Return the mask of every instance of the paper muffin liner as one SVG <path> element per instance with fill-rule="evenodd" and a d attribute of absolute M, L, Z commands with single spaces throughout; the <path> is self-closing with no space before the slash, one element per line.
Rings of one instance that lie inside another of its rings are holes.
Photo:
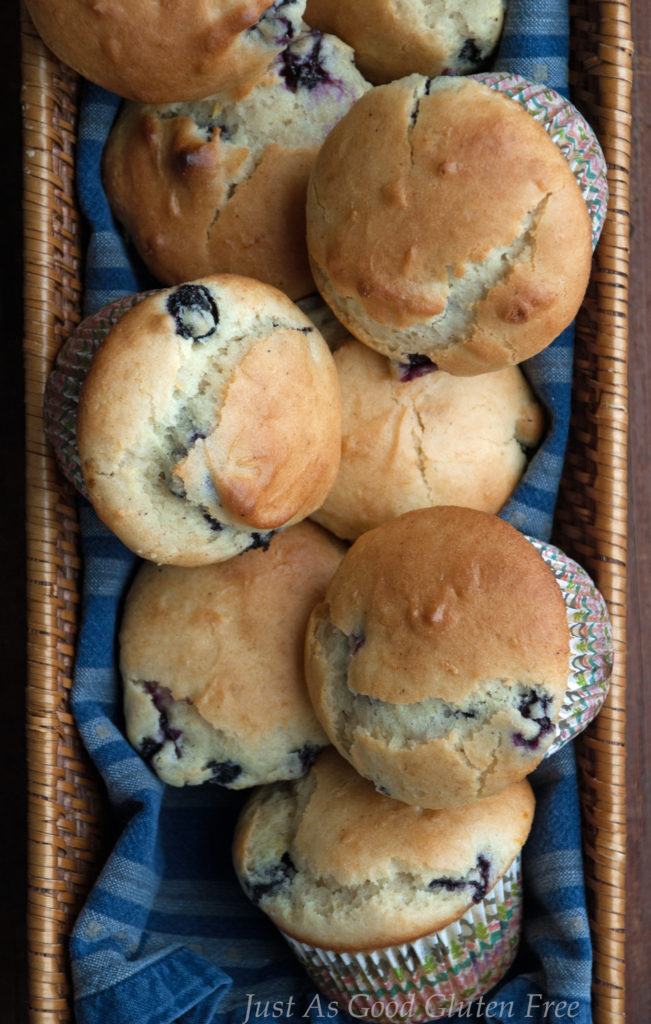
<path fill-rule="evenodd" d="M 283 933 L 285 939 L 320 991 L 354 1017 L 393 1024 L 398 1021 L 418 1022 L 441 1018 L 466 1006 L 487 992 L 503 977 L 515 958 L 521 933 L 522 906 L 521 858 L 519 854 L 490 892 L 455 921 L 442 929 L 415 941 L 365 953 L 334 952 L 300 942 Z"/>
<path fill-rule="evenodd" d="M 564 598 L 570 634 L 569 672 L 566 694 L 555 730 L 554 740 L 545 753 L 546 758 L 561 748 L 588 725 L 598 713 L 606 698 L 612 671 L 613 655 L 612 631 L 606 603 L 588 573 L 576 562 L 552 544 L 527 537 L 553 572 Z"/>
<path fill-rule="evenodd" d="M 592 224 L 593 250 L 599 239 L 606 216 L 608 197 L 607 166 L 603 152 L 594 132 L 584 117 L 566 98 L 544 84 L 532 82 L 520 76 L 504 72 L 484 72 L 468 76 L 506 94 L 521 103 L 535 119 L 539 121 L 566 158 L 578 183 L 589 210 Z"/>
<path fill-rule="evenodd" d="M 58 354 L 46 385 L 43 410 L 45 435 L 52 447 L 64 476 L 86 497 L 86 492 L 77 448 L 76 431 L 77 411 L 81 388 L 94 354 L 111 329 L 127 311 L 137 305 L 145 298 L 156 293 L 156 289 L 126 296 L 113 301 L 82 321 L 64 344 Z"/>

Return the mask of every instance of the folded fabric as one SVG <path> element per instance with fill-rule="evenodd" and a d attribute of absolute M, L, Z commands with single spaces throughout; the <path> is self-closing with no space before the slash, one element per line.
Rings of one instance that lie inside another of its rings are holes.
<path fill-rule="evenodd" d="M 240 1024 L 255 1018 L 350 1020 L 342 1011 L 334 1018 L 268 920 L 242 895 L 229 860 L 234 821 L 246 796 L 210 784 L 179 790 L 162 785 L 125 739 L 114 647 L 121 605 L 138 560 L 101 524 L 86 501 L 79 500 L 84 576 L 81 622 L 71 705 L 83 740 L 104 781 L 113 810 L 117 841 L 77 920 L 70 942 L 77 1024 Z M 572 745 L 542 763 L 532 777 L 537 799 L 535 824 L 524 854 L 525 929 L 523 946 L 512 971 L 491 995 L 493 1021 L 548 1021 L 557 1006 L 561 1019 L 590 1024 L 591 951 L 584 895 L 577 782 Z M 120 100 L 96 87 L 86 86 L 82 100 L 77 159 L 79 200 L 90 229 L 86 261 L 86 314 L 114 298 L 155 284 L 122 238 L 113 221 L 101 186 L 100 165 L 103 145 Z M 524 365 L 525 372 L 548 412 L 549 434 L 501 515 L 523 531 L 546 540 L 550 532 L 567 434 L 572 366 L 572 330 L 568 330 L 548 349 Z M 511 0 L 496 68 L 515 72 L 567 92 L 568 0 Z M 458 1014 L 465 1020 L 483 1020 L 488 998 Z"/>

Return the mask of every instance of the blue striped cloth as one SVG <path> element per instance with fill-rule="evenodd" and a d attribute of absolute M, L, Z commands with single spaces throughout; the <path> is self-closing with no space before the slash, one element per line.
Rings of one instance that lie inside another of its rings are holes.
<path fill-rule="evenodd" d="M 231 831 L 245 796 L 209 784 L 179 790 L 162 785 L 125 740 L 114 641 L 122 602 L 138 561 L 98 520 L 87 503 L 79 499 L 84 571 L 83 602 L 72 701 L 80 733 L 104 780 L 113 809 L 114 847 L 78 918 L 70 942 L 77 1024 L 243 1024 L 250 995 L 271 1016 L 290 1021 L 321 1019 L 313 988 L 274 928 L 240 891 L 230 862 Z M 591 951 L 584 897 L 576 774 L 571 746 L 544 762 L 532 777 L 538 802 L 533 831 L 525 849 L 525 939 L 515 967 L 493 994 L 492 1020 L 541 1023 L 553 1019 L 590 1024 Z M 90 226 L 86 266 L 86 313 L 115 298 L 153 283 L 116 231 L 100 183 L 101 149 L 120 101 L 90 85 L 83 96 L 77 161 L 80 204 Z M 544 539 L 549 536 L 567 432 L 572 361 L 572 331 L 566 331 L 551 347 L 526 365 L 526 373 L 548 411 L 550 433 L 502 515 L 520 529 Z M 566 92 L 568 33 L 567 0 L 511 0 L 496 68 L 517 72 Z M 463 1011 L 463 1020 L 486 1020 L 477 1007 Z M 336 1023 L 351 1020 L 343 1013 L 330 1018 L 325 1003 L 320 1012 Z"/>

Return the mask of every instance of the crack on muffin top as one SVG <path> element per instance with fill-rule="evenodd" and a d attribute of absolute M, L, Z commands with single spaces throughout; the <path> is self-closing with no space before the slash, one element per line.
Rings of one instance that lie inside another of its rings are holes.
<path fill-rule="evenodd" d="M 359 637 L 365 637 L 362 629 L 348 636 L 327 620 L 318 627 L 318 638 L 329 658 L 328 706 L 333 709 L 333 724 L 337 741 L 349 752 L 358 735 L 367 735 L 394 748 L 412 750 L 435 739 L 448 738 L 457 752 L 479 773 L 482 783 L 487 770 L 484 765 L 477 764 L 467 748 L 477 734 L 484 732 L 492 737 L 492 751 L 485 757 L 495 757 L 498 749 L 510 739 L 514 749 L 533 752 L 542 748 L 545 739 L 551 740 L 554 732 L 553 713 L 554 697 L 541 685 L 533 686 L 528 682 L 495 678 L 485 680 L 481 687 L 456 704 L 439 697 L 430 697 L 411 703 L 390 702 L 354 690 L 349 683 L 348 674 L 353 658 L 361 646 Z"/>
<path fill-rule="evenodd" d="M 409 119 L 406 126 L 406 133 L 410 156 L 410 161 L 413 168 L 415 164 L 414 153 L 412 139 L 413 133 L 418 121 L 420 109 L 421 100 L 430 94 L 432 83 L 432 78 L 425 78 L 417 81 L 412 90 L 412 101 L 409 113 Z"/>
<path fill-rule="evenodd" d="M 447 737 L 454 733 L 459 748 L 477 732 L 491 727 L 492 719 L 506 711 L 512 726 L 521 723 L 521 731 L 511 730 L 513 746 L 534 750 L 539 748 L 541 739 L 555 730 L 547 711 L 554 700 L 551 695 L 532 688 L 526 683 L 495 679 L 487 680 L 482 690 L 472 694 L 461 704 L 456 706 L 436 696 L 412 703 L 390 703 L 346 688 L 346 692 L 338 691 L 341 702 L 341 737 L 346 747 L 352 746 L 357 730 L 404 749 L 412 749 L 435 739 Z M 533 704 L 544 708 L 542 716 L 531 713 L 527 696 L 534 692 Z"/>
<path fill-rule="evenodd" d="M 410 113 L 410 124 L 412 128 L 416 125 L 418 118 L 421 99 L 425 96 L 430 95 L 432 83 L 432 78 L 428 77 L 414 89 L 412 107 Z"/>
<path fill-rule="evenodd" d="M 219 425 L 223 400 L 221 394 L 234 370 L 250 348 L 276 328 L 297 331 L 309 337 L 302 324 L 277 324 L 272 318 L 260 317 L 244 335 L 222 339 L 218 330 L 219 316 L 216 302 L 204 286 L 187 285 L 173 291 L 167 299 L 166 310 L 174 320 L 175 334 L 181 345 L 192 345 L 179 367 L 172 392 L 163 409 L 152 407 L 148 433 L 149 450 L 140 472 L 153 493 L 170 495 L 185 505 L 185 516 L 201 517 L 210 536 L 228 530 L 235 543 L 233 555 L 254 547 L 267 547 L 275 531 L 248 531 L 245 526 L 230 524 L 206 462 L 204 448 L 209 438 Z M 129 456 L 138 458 L 138 451 L 131 451 Z"/>
<path fill-rule="evenodd" d="M 157 682 L 125 677 L 125 712 L 129 739 L 153 770 L 163 781 L 176 786 L 213 781 L 234 788 L 253 783 L 247 782 L 247 770 L 239 760 L 240 744 L 206 720 L 189 697 L 175 698 L 171 689 Z M 142 700 L 141 693 L 145 693 L 157 718 L 151 715 Z"/>
<path fill-rule="evenodd" d="M 458 278 L 452 265 L 447 267 L 447 295 L 445 309 L 428 322 L 428 341 L 434 347 L 446 347 L 460 343 L 471 334 L 479 303 L 495 288 L 507 280 L 517 265 L 533 259 L 536 228 L 543 215 L 550 195 L 545 195 L 524 217 L 520 223 L 519 232 L 508 245 L 493 247 L 482 261 L 466 264 L 464 275 Z M 524 308 L 521 315 L 525 320 L 527 315 Z M 507 339 L 503 343 L 508 346 Z"/>

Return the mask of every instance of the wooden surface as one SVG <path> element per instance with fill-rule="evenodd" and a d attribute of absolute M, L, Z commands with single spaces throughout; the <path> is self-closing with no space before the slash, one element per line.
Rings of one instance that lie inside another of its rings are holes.
<path fill-rule="evenodd" d="M 0 545 L 0 563 L 2 567 L 0 649 L 0 667 L 5 724 L 0 750 L 0 807 L 3 820 L 0 843 L 0 992 L 0 1024 L 23 1024 L 27 1021 L 26 998 L 26 968 L 25 851 L 26 834 L 25 811 L 26 780 L 24 739 L 26 658 L 24 503 L 24 434 L 22 328 L 22 237 L 20 207 L 22 193 L 19 44 L 17 7 L 12 0 L 5 0 L 0 5 L 0 38 L 3 52 L 0 62 L 0 120 L 3 143 L 0 164 L 0 187 L 3 233 L 4 237 L 0 297 L 2 322 L 0 380 L 0 423 L 2 482 Z"/>
<path fill-rule="evenodd" d="M 633 36 L 636 48 L 634 70 L 631 196 L 630 351 L 630 462 L 628 579 L 627 740 L 627 962 L 626 967 L 627 1011 L 631 1024 L 651 1022 L 651 980 L 649 976 L 649 951 L 651 943 L 651 903 L 648 886 L 648 868 L 651 845 L 651 433 L 651 357 L 650 346 L 651 318 L 651 91 L 651 6 L 647 0 L 632 0 Z"/>
<path fill-rule="evenodd" d="M 23 444 L 21 286 L 22 273 L 20 199 L 22 190 L 19 91 L 20 75 L 17 13 L 11 1 L 0 5 L 0 27 L 4 50 L 0 71 L 3 101 L 0 116 L 4 144 L 0 168 L 4 235 L 1 301 L 2 324 L 0 426 L 3 477 L 0 552 L 3 575 L 0 650 L 3 680 L 3 727 L 0 748 L 0 796 L 3 826 L 0 847 L 0 876 L 4 881 L 0 910 L 0 987 L 0 1024 L 27 1024 L 24 866 L 25 825 L 24 710 L 25 651 L 23 501 Z M 651 28 L 651 6 L 647 0 L 632 0 L 634 38 L 636 46 L 633 120 L 631 297 L 630 312 L 630 453 L 627 738 L 628 845 L 627 916 L 627 1017 L 634 1024 L 651 1022 L 651 987 L 648 964 L 651 929 L 651 901 L 648 896 L 647 865 L 651 841 L 651 642 L 651 412 L 651 357 L 648 352 L 651 323 Z"/>

